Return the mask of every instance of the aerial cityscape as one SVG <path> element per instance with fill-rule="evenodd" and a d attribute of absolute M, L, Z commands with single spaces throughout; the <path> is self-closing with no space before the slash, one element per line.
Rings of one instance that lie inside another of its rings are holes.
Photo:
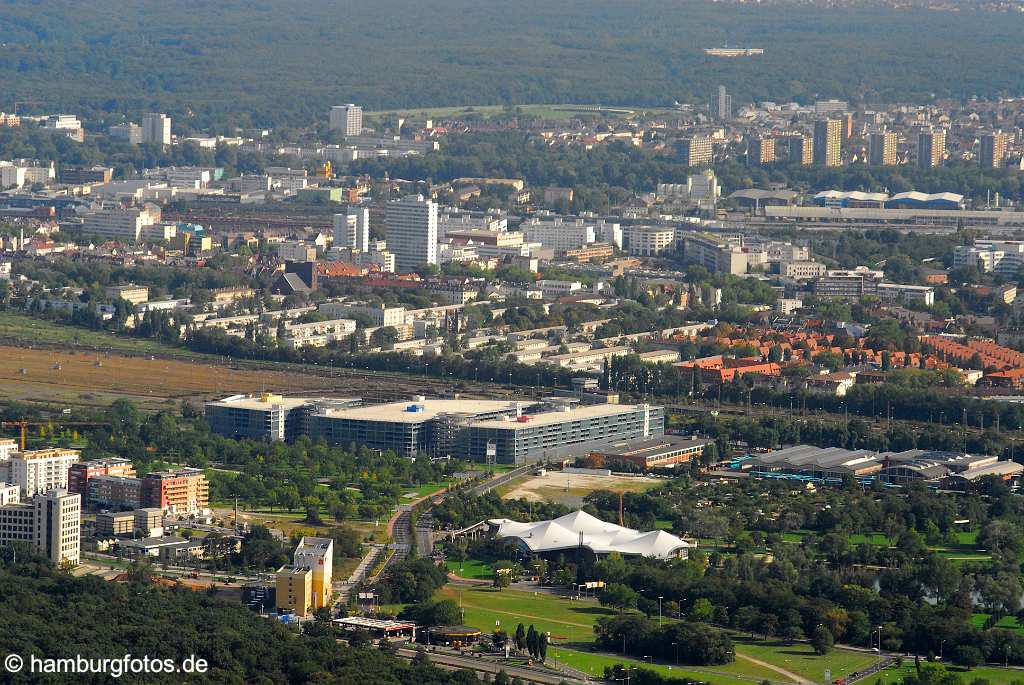
<path fill-rule="evenodd" d="M 1018 0 L 706 0 L 422 6 L 399 2 L 234 2 L 13 0 L 0 7 L 0 566 L 0 683 L 494 685 L 1024 685 L 1024 100 L 1024 5 Z"/>

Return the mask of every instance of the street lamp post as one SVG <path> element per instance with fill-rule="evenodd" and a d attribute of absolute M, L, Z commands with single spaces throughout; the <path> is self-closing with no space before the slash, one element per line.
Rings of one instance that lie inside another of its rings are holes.
<path fill-rule="evenodd" d="M 659 627 L 661 627 L 662 623 L 662 604 L 663 596 L 658 596 L 659 616 Z"/>
<path fill-rule="evenodd" d="M 679 662 L 678 642 L 673 642 L 672 645 L 674 646 L 675 650 L 675 665 L 678 666 Z"/>

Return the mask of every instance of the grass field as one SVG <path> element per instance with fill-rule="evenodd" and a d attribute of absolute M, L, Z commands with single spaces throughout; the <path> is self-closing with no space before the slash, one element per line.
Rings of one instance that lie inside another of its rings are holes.
<path fill-rule="evenodd" d="M 997 628 L 1018 631 L 1022 630 L 1021 626 L 1017 621 L 1015 616 L 1010 615 L 1002 618 L 996 625 Z M 991 614 L 983 613 L 974 613 L 971 620 L 972 624 L 977 628 L 981 629 L 989 618 Z"/>
<path fill-rule="evenodd" d="M 810 645 L 803 643 L 789 645 L 779 642 L 766 642 L 758 640 L 752 640 L 745 636 L 734 636 L 737 653 L 746 655 L 767 662 L 815 682 L 822 682 L 825 669 L 830 670 L 834 679 L 868 666 L 876 661 L 876 657 L 870 654 L 835 649 L 825 656 L 816 655 Z"/>
<path fill-rule="evenodd" d="M 979 667 L 968 670 L 946 663 L 945 668 L 951 673 L 959 677 L 965 685 L 979 679 L 993 685 L 1007 685 L 1014 682 L 1024 682 L 1024 670 L 999 668 L 987 666 Z M 884 685 L 899 685 L 906 677 L 914 674 L 915 670 L 913 659 L 907 659 L 901 668 L 893 667 L 885 670 L 877 676 L 873 676 L 864 682 L 873 684 L 879 677 Z"/>
<path fill-rule="evenodd" d="M 531 623 L 539 630 L 551 633 L 555 645 L 549 654 L 557 653 L 569 665 L 591 673 L 600 674 L 605 666 L 620 663 L 639 665 L 639 661 L 589 652 L 594 642 L 593 625 L 599 617 L 614 615 L 614 611 L 600 606 L 593 600 L 575 601 L 562 597 L 509 589 L 497 591 L 490 588 L 447 585 L 439 591 L 438 598 L 455 600 L 463 608 L 467 624 L 488 632 L 499 626 L 512 633 L 520 622 L 528 627 Z M 755 659 L 819 683 L 826 669 L 831 669 L 834 679 L 874 662 L 872 655 L 836 650 L 823 657 L 815 655 L 809 646 L 804 644 L 790 645 L 752 640 L 744 636 L 736 636 L 735 642 L 738 658 L 731 664 L 704 668 L 687 666 L 682 669 L 671 668 L 673 675 L 701 680 L 718 685 L 733 685 L 743 682 L 770 680 L 781 682 L 794 682 L 781 673 L 744 658 Z M 653 664 L 655 670 L 668 674 L 670 664 Z M 463 576 L 469 573 L 466 565 Z"/>
<path fill-rule="evenodd" d="M 462 562 L 449 559 L 446 562 L 448 570 L 463 578 L 483 580 L 489 580 L 493 578 L 494 574 L 490 564 L 484 561 L 477 559 L 468 559 Z"/>

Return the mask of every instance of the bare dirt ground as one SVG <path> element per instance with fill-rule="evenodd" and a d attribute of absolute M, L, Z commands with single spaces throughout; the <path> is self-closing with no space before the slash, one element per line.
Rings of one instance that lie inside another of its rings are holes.
<path fill-rule="evenodd" d="M 558 471 L 550 471 L 542 476 L 533 476 L 528 479 L 514 483 L 510 490 L 503 493 L 505 499 L 525 499 L 529 501 L 551 501 L 571 505 L 578 505 L 586 495 L 598 490 L 640 492 L 654 487 L 663 482 L 659 479 L 642 476 L 604 476 L 584 474 L 569 474 Z"/>

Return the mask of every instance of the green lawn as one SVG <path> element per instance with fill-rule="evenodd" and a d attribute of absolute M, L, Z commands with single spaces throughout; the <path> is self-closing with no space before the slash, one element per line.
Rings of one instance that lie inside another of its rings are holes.
<path fill-rule="evenodd" d="M 787 645 L 780 642 L 767 642 L 752 640 L 745 636 L 734 636 L 737 653 L 761 660 L 797 674 L 815 682 L 822 682 L 825 669 L 831 670 L 833 680 L 874 663 L 877 658 L 870 654 L 835 649 L 825 656 L 818 656 L 808 644 L 802 643 Z"/>
<path fill-rule="evenodd" d="M 468 559 L 462 562 L 449 559 L 446 563 L 449 571 L 463 578 L 491 580 L 494 575 L 490 563 L 477 559 Z"/>
<path fill-rule="evenodd" d="M 1010 630 L 1021 630 L 1021 627 L 1014 616 L 1004 616 L 996 625 L 998 628 Z M 973 613 L 971 621 L 976 628 L 982 628 L 991 614 L 985 613 Z"/>
<path fill-rule="evenodd" d="M 539 631 L 550 632 L 555 641 L 553 651 L 563 654 L 569 664 L 588 672 L 600 673 L 606 664 L 625 663 L 621 657 L 607 656 L 588 652 L 594 641 L 593 625 L 599 617 L 614 615 L 614 611 L 602 607 L 594 600 L 573 601 L 562 597 L 509 589 L 498 591 L 488 587 L 470 587 L 447 585 L 438 592 L 438 598 L 455 600 L 463 608 L 465 622 L 484 631 L 492 631 L 498 626 L 512 633 L 521 621 L 527 628 L 532 623 Z M 816 656 L 807 644 L 789 645 L 751 640 L 745 636 L 734 636 L 738 658 L 731 664 L 706 668 L 688 666 L 681 670 L 672 668 L 673 674 L 705 681 L 718 685 L 735 685 L 740 682 L 771 680 L 782 682 L 787 680 L 781 673 L 742 658 L 746 655 L 820 683 L 825 669 L 831 669 L 834 679 L 872 663 L 875 657 L 866 654 L 836 650 L 825 656 Z M 667 673 L 669 664 L 655 665 L 657 670 Z"/>
<path fill-rule="evenodd" d="M 578 670 L 597 676 L 601 675 L 606 667 L 611 667 L 620 664 L 626 667 L 637 667 L 653 670 L 664 676 L 689 679 L 705 682 L 711 685 L 748 685 L 768 680 L 783 683 L 788 682 L 772 671 L 739 661 L 728 665 L 708 667 L 677 666 L 659 663 L 645 663 L 638 660 L 563 648 L 555 646 L 549 649 L 548 658 L 558 661 Z"/>
<path fill-rule="evenodd" d="M 856 534 L 849 536 L 848 540 L 851 545 L 858 545 L 866 543 L 871 545 L 888 547 L 894 544 L 885 534 L 876 532 L 871 534 Z"/>
<path fill-rule="evenodd" d="M 946 663 L 945 667 L 949 672 L 959 677 L 962 683 L 966 684 L 978 679 L 986 681 L 992 685 L 1005 685 L 1015 682 L 1024 682 L 1024 671 L 1016 669 L 1007 669 L 985 666 L 967 670 Z M 887 669 L 877 676 L 872 676 L 864 682 L 873 685 L 880 676 L 883 685 L 897 685 L 914 673 L 914 662 L 911 658 L 905 660 L 901 668 L 894 667 Z"/>
<path fill-rule="evenodd" d="M 448 487 L 449 482 L 431 482 L 413 486 L 403 486 L 402 500 L 406 502 L 410 500 L 417 499 L 441 491 Z"/>

